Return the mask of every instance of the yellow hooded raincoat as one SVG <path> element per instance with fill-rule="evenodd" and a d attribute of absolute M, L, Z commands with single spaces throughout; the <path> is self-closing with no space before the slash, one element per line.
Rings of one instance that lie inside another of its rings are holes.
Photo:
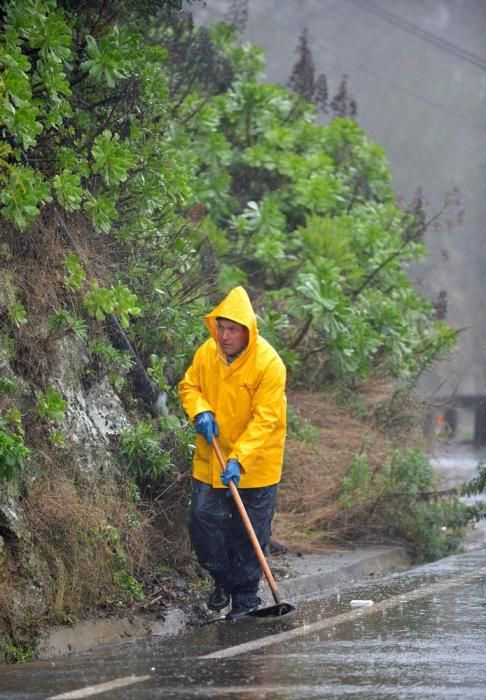
<path fill-rule="evenodd" d="M 240 488 L 252 488 L 272 485 L 280 482 L 286 429 L 285 366 L 274 348 L 258 334 L 256 318 L 249 298 L 243 287 L 236 287 L 230 291 L 224 300 L 204 317 L 211 336 L 196 352 L 192 363 L 179 385 L 180 398 L 187 413 L 192 420 L 202 411 L 213 411 L 219 428 L 219 443 L 226 459 L 236 458 L 242 466 Z M 229 365 L 218 343 L 216 324 L 217 317 L 227 318 L 249 328 L 249 341 L 247 346 L 237 358 Z M 220 477 L 221 470 L 213 449 L 202 436 L 198 434 L 193 465 L 193 477 L 216 488 L 223 487 Z"/>

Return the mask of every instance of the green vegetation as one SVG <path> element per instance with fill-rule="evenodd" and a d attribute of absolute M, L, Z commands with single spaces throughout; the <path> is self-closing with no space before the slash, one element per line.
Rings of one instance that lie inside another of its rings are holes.
<path fill-rule="evenodd" d="M 12 380 L 8 378 L 1 376 L 0 377 L 0 392 L 4 393 L 5 394 L 9 394 L 14 390 L 15 386 L 15 382 Z"/>
<path fill-rule="evenodd" d="M 125 285 L 118 285 L 109 289 L 100 287 L 97 282 L 93 282 L 90 290 L 85 296 L 83 302 L 86 309 L 89 315 L 99 321 L 104 320 L 107 314 L 114 314 L 119 317 L 122 328 L 128 328 L 130 324 L 130 318 L 140 315 L 141 310 L 137 305 L 137 298 Z"/>
<path fill-rule="evenodd" d="M 317 429 L 309 420 L 300 418 L 291 405 L 287 405 L 287 433 L 289 437 L 293 437 L 304 442 L 313 443 L 316 439 L 318 431 Z"/>
<path fill-rule="evenodd" d="M 126 461 L 128 469 L 134 476 L 140 479 L 148 478 L 155 479 L 167 473 L 171 467 L 171 463 L 170 454 L 162 451 L 153 428 L 149 423 L 143 422 L 139 422 L 134 426 L 122 432 L 120 440 L 120 452 Z"/>
<path fill-rule="evenodd" d="M 52 387 L 48 387 L 45 393 L 41 393 L 38 398 L 36 405 L 37 415 L 40 420 L 55 421 L 62 421 L 65 413 L 66 403 L 59 391 Z"/>
<path fill-rule="evenodd" d="M 10 306 L 8 310 L 8 315 L 9 319 L 13 325 L 19 328 L 28 322 L 26 311 L 23 305 L 19 302 L 16 302 Z"/>
<path fill-rule="evenodd" d="M 87 338 L 87 324 L 85 320 L 76 316 L 68 311 L 67 309 L 61 309 L 55 312 L 48 318 L 48 324 L 49 332 L 53 334 L 55 333 L 60 334 L 72 331 L 75 337 L 84 342 Z"/>
<path fill-rule="evenodd" d="M 93 536 L 95 541 L 105 544 L 105 556 L 109 564 L 113 571 L 113 581 L 114 587 L 113 602 L 119 606 L 136 601 L 141 601 L 144 597 L 143 586 L 128 572 L 129 564 L 128 558 L 119 529 L 108 524 L 104 524 L 95 528 Z"/>
<path fill-rule="evenodd" d="M 171 0 L 91 0 L 81 5 L 71 0 L 5 0 L 1 15 L 0 72 L 0 273 L 16 262 L 11 288 L 0 275 L 0 483 L 15 478 L 22 487 L 18 505 L 29 513 L 34 543 L 48 569 L 49 583 L 58 587 L 36 619 L 71 620 L 100 605 L 140 600 L 144 593 L 135 574 L 141 558 L 126 555 L 134 528 L 131 516 L 110 530 L 102 513 L 85 508 L 84 458 L 101 440 L 80 450 L 74 436 L 50 426 L 65 420 L 68 398 L 77 392 L 73 413 L 92 403 L 125 413 L 103 446 L 115 474 L 131 477 L 124 494 L 138 494 L 136 508 L 153 510 L 152 519 L 174 550 L 156 555 L 179 564 L 185 550 L 171 539 L 187 503 L 188 471 L 194 437 L 177 401 L 176 387 L 196 347 L 206 335 L 203 314 L 230 286 L 245 283 L 255 304 L 262 334 L 279 350 L 289 369 L 289 387 L 326 393 L 331 386 L 353 396 L 357 407 L 364 384 L 387 380 L 408 394 L 421 374 L 454 346 L 458 332 L 436 319 L 432 304 L 415 291 L 406 269 L 425 255 L 424 236 L 429 224 L 421 191 L 407 207 L 396 201 L 385 152 L 369 140 L 355 118 L 356 106 L 344 80 L 334 98 L 328 99 L 324 78 L 302 73 L 304 64 L 297 62 L 290 89 L 263 82 L 264 56 L 258 47 L 240 43 L 235 28 L 228 23 L 197 29 Z M 423 495 L 436 489 L 426 457 L 413 450 L 388 451 L 378 468 L 360 447 L 332 495 L 348 539 L 363 533 L 353 526 L 353 514 L 374 501 L 387 504 L 370 524 L 382 538 L 406 540 L 420 557 L 437 557 L 452 549 L 467 517 L 455 502 Z M 289 438 L 314 450 L 321 429 L 289 408 Z M 373 415 L 362 409 L 362 421 L 388 415 L 386 430 L 402 418 L 390 394 Z M 65 474 L 31 496 L 26 459 L 37 476 L 61 469 Z M 171 415 L 161 417 L 154 408 L 163 391 Z M 68 392 L 63 390 L 70 362 L 78 373 Z M 331 517 L 317 521 L 322 533 L 334 524 Z M 319 108 L 330 117 L 324 125 L 317 122 Z M 103 575 L 88 569 L 97 561 Z M 11 598 L 2 607 L 15 609 Z"/>
<path fill-rule="evenodd" d="M 437 559 L 455 551 L 462 541 L 462 531 L 471 519 L 471 510 L 459 500 L 459 493 L 449 493 L 442 499 L 436 488 L 436 476 L 425 454 L 419 449 L 404 450 L 393 450 L 382 469 L 371 473 L 366 453 L 359 455 L 352 463 L 347 474 L 343 478 L 343 487 L 340 501 L 343 507 L 352 511 L 353 505 L 360 504 L 360 510 L 365 509 L 367 526 L 370 531 L 382 532 L 393 541 L 406 541 L 417 559 L 424 561 Z"/>
<path fill-rule="evenodd" d="M 480 495 L 486 493 L 486 462 L 482 459 L 477 466 L 478 475 L 465 484 L 461 490 L 462 495 L 470 497 Z M 475 522 L 486 518 L 486 501 L 478 499 L 476 502 L 468 506 L 469 516 L 470 521 Z"/>
<path fill-rule="evenodd" d="M 127 374 L 134 364 L 134 358 L 130 352 L 118 350 L 110 343 L 102 339 L 95 339 L 88 346 L 91 357 L 96 363 L 96 373 L 99 380 L 104 376 L 107 375 L 112 385 L 117 391 L 121 391 L 125 383 L 125 379 Z"/>
<path fill-rule="evenodd" d="M 27 647 L 25 648 L 21 646 L 10 645 L 5 648 L 4 653 L 6 663 L 26 663 L 32 661 L 35 657 L 35 649 L 31 647 Z"/>
<path fill-rule="evenodd" d="M 0 418 L 0 482 L 3 480 L 10 480 L 23 469 L 25 460 L 30 457 L 31 453 L 30 449 L 25 444 L 21 432 L 16 424 L 12 425 L 12 421 L 5 418 Z"/>
<path fill-rule="evenodd" d="M 370 141 L 354 119 L 338 115 L 324 126 L 315 123 L 316 107 L 294 91 L 261 82 L 263 55 L 255 46 L 239 46 L 229 24 L 198 30 L 164 7 L 152 8 L 154 24 L 147 23 L 147 7 L 114 2 L 101 34 L 92 32 L 92 12 L 71 13 L 70 4 L 44 0 L 6 3 L 2 46 L 4 108 L 0 117 L 8 135 L 3 163 L 2 216 L 27 234 L 49 201 L 67 222 L 74 211 L 84 211 L 94 228 L 118 246 L 118 283 L 103 287 L 80 262 L 76 249 L 64 256 L 66 287 L 75 294 L 89 281 L 82 303 L 89 316 L 99 321 L 114 313 L 148 356 L 162 346 L 168 359 L 165 371 L 179 374 L 202 328 L 195 327 L 202 305 L 193 303 L 218 285 L 221 290 L 243 281 L 261 298 L 262 327 L 281 351 L 295 378 L 321 385 L 330 380 L 362 381 L 377 373 L 413 380 L 455 341 L 455 331 L 434 320 L 431 304 L 416 294 L 406 274 L 406 266 L 424 255 L 425 216 L 420 195 L 405 211 L 397 204 L 384 151 Z M 15 325 L 27 321 L 18 303 L 9 312 Z M 342 114 L 346 95 L 342 96 L 335 113 Z M 97 239 L 99 254 L 103 254 L 103 239 Z M 75 46 L 78 34 L 86 39 Z"/>
<path fill-rule="evenodd" d="M 66 287 L 71 291 L 75 292 L 80 290 L 83 285 L 86 278 L 86 274 L 78 258 L 75 254 L 67 254 L 64 263 L 66 270 L 64 280 Z"/>

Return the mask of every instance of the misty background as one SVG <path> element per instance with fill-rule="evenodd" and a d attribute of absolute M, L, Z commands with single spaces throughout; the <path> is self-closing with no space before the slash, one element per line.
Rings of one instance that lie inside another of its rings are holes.
<path fill-rule="evenodd" d="M 296 50 L 302 31 L 307 28 L 316 74 L 325 73 L 331 98 L 336 92 L 345 74 L 349 92 L 358 104 L 357 120 L 372 141 L 384 147 L 388 157 L 395 191 L 404 205 L 409 204 L 418 188 L 422 188 L 427 205 L 427 218 L 432 220 L 448 200 L 449 204 L 435 226 L 430 227 L 426 236 L 427 255 L 425 261 L 409 270 L 420 292 L 434 302 L 442 291 L 447 295 L 447 323 L 462 329 L 458 349 L 424 376 L 419 387 L 426 398 L 435 400 L 453 395 L 486 394 L 486 279 L 485 274 L 486 244 L 486 0 L 247 0 L 207 0 L 189 6 L 196 24 L 206 24 L 233 16 L 237 8 L 243 28 L 240 39 L 260 45 L 266 52 L 266 80 L 286 85 L 297 57 Z M 330 117 L 320 114 L 323 124 Z"/>

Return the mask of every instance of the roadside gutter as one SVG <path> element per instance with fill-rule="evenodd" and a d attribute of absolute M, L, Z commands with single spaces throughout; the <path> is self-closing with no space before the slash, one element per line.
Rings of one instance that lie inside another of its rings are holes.
<path fill-rule="evenodd" d="M 280 591 L 285 599 L 293 603 L 299 600 L 329 593 L 338 586 L 407 569 L 412 565 L 404 547 L 374 547 L 343 550 L 322 554 L 301 555 L 291 552 L 269 557 L 269 564 Z M 61 626 L 52 628 L 45 633 L 37 647 L 37 658 L 46 659 L 69 654 L 92 651 L 101 646 L 119 644 L 149 637 L 167 637 L 183 633 L 188 626 L 195 624 L 195 612 L 175 606 L 160 612 L 143 611 L 121 618 L 112 618 L 83 621 L 72 626 Z M 261 588 L 262 606 L 271 605 L 273 601 L 272 595 L 264 579 Z"/>

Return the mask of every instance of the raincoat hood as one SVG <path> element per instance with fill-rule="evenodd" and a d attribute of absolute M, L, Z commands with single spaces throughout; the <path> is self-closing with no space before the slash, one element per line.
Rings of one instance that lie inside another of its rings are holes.
<path fill-rule="evenodd" d="M 205 322 L 213 339 L 218 345 L 217 320 L 218 317 L 222 317 L 238 323 L 248 328 L 249 332 L 249 342 L 243 353 L 244 354 L 252 349 L 256 342 L 258 334 L 257 323 L 257 319 L 250 300 L 246 291 L 241 285 L 232 289 L 222 301 L 209 313 L 205 317 Z"/>

